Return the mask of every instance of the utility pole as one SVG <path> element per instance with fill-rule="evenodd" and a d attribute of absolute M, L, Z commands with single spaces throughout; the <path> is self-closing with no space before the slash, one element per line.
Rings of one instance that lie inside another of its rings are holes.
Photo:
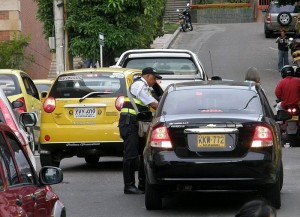
<path fill-rule="evenodd" d="M 56 71 L 57 75 L 65 71 L 65 68 L 64 45 L 64 4 L 63 0 L 53 0 L 54 17 L 55 33 L 55 39 L 56 59 Z"/>

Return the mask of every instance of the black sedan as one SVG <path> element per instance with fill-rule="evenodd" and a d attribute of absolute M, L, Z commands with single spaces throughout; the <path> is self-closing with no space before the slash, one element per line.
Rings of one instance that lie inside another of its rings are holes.
<path fill-rule="evenodd" d="M 144 152 L 144 159 L 146 178 L 145 205 L 148 210 L 162 208 L 162 198 L 168 193 L 173 191 L 216 190 L 253 190 L 261 192 L 276 208 L 280 208 L 281 204 L 280 192 L 283 184 L 283 172 L 280 128 L 276 121 L 291 118 L 284 112 L 275 116 L 261 87 L 250 82 L 216 81 L 201 81 L 199 82 L 188 82 L 169 85 L 161 99 L 160 103 L 151 123 Z"/>

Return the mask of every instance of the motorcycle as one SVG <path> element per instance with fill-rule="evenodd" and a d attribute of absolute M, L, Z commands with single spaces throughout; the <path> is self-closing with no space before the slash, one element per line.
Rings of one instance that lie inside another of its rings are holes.
<path fill-rule="evenodd" d="M 191 17 L 189 13 L 190 7 L 189 2 L 187 5 L 187 8 L 182 10 L 182 11 L 181 13 L 179 9 L 177 9 L 177 12 L 179 12 L 178 16 L 179 18 L 179 23 L 181 27 L 181 31 L 186 32 L 187 29 L 191 31 L 193 30 L 193 27 L 191 21 Z"/>
<path fill-rule="evenodd" d="M 291 115 L 291 119 L 281 123 L 280 126 L 280 127 L 282 131 L 282 136 L 285 141 L 285 142 L 290 144 L 290 147 L 295 147 L 300 146 L 300 102 L 298 102 L 298 105 L 291 105 L 286 108 L 286 111 Z"/>

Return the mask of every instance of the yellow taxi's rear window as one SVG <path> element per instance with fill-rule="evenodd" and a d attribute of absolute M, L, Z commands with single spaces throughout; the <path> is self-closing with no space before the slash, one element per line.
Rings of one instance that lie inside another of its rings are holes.
<path fill-rule="evenodd" d="M 125 78 L 122 73 L 98 73 L 92 72 L 94 73 L 75 73 L 77 74 L 71 73 L 62 75 L 57 78 L 55 82 L 50 91 L 49 96 L 56 98 L 80 98 L 85 96 L 90 93 L 95 92 L 92 97 L 117 97 L 126 93 Z"/>

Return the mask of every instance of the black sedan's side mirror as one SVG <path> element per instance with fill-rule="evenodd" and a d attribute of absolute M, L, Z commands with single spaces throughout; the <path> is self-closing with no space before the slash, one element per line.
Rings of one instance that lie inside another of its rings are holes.
<path fill-rule="evenodd" d="M 141 112 L 137 114 L 137 118 L 136 116 L 137 121 L 148 122 L 152 121 L 153 115 L 152 117 L 152 112 L 148 111 L 144 111 L 146 112 Z"/>
<path fill-rule="evenodd" d="M 279 110 L 278 112 L 277 110 L 276 121 L 283 121 L 288 120 L 292 118 L 292 115 L 286 111 L 284 110 Z"/>

